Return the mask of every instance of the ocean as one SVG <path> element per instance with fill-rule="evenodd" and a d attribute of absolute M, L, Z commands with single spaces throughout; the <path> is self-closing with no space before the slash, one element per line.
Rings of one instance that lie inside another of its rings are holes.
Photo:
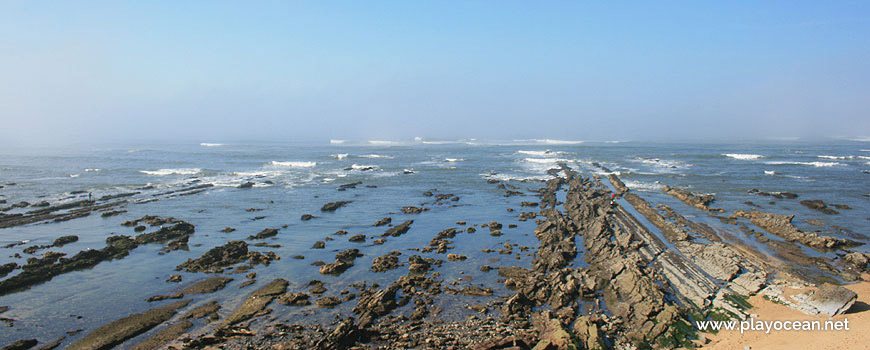
<path fill-rule="evenodd" d="M 315 279 L 325 282 L 328 295 L 339 295 L 348 283 L 359 281 L 388 285 L 397 274 L 369 271 L 372 259 L 397 249 L 404 259 L 413 254 L 435 257 L 440 254 L 408 251 L 411 247 L 425 247 L 438 232 L 465 220 L 469 224 L 503 222 L 511 244 L 536 247 L 534 220 L 517 222 L 521 201 L 539 201 L 527 192 L 542 187 L 541 181 L 550 178 L 548 170 L 564 164 L 586 176 L 614 172 L 634 191 L 653 205 L 664 204 L 697 221 L 726 232 L 770 254 L 762 245 L 731 226 L 662 192 L 663 185 L 716 195 L 712 206 L 730 211 L 755 209 L 747 200 L 768 212 L 796 215 L 792 223 L 802 230 L 867 243 L 870 222 L 870 143 L 861 141 L 710 143 L 588 142 L 551 140 L 482 141 L 478 140 L 392 142 L 388 141 L 338 142 L 315 144 L 270 143 L 199 143 L 119 145 L 57 149 L 0 149 L 0 209 L 24 201 L 33 204 L 46 201 L 52 205 L 131 192 L 122 215 L 103 217 L 97 214 L 62 222 L 42 222 L 0 229 L 0 249 L 0 265 L 13 262 L 23 266 L 27 259 L 52 250 L 72 255 L 82 250 L 103 248 L 109 235 L 136 235 L 120 223 L 147 215 L 178 218 L 197 226 L 186 250 L 163 253 L 159 244 L 141 245 L 124 258 L 101 263 L 90 269 L 62 274 L 26 290 L 0 296 L 0 306 L 10 306 L 0 317 L 13 320 L 0 334 L 0 345 L 28 337 L 49 341 L 71 332 L 65 345 L 108 322 L 154 307 L 145 298 L 176 291 L 190 282 L 203 279 L 207 274 L 174 271 L 176 266 L 230 240 L 242 240 L 267 228 L 279 228 L 277 236 L 261 241 L 277 247 L 251 247 L 252 251 L 274 251 L 281 259 L 250 270 L 257 273 L 256 283 L 239 291 L 245 275 L 232 275 L 236 280 L 222 291 L 194 299 L 198 305 L 218 298 L 225 306 L 221 314 L 226 315 L 253 289 L 278 277 L 290 280 L 290 291 L 300 289 Z M 500 249 L 505 239 L 480 232 L 456 236 L 454 253 L 469 257 L 459 264 L 444 263 L 438 270 L 444 280 L 499 287 L 497 274 L 479 272 L 479 266 L 530 266 L 532 257 L 517 250 L 494 261 L 480 249 Z M 274 319 L 324 321 L 348 310 L 353 302 L 333 309 L 317 309 L 272 305 Z M 372 225 L 386 216 L 395 224 L 414 219 L 409 233 L 381 244 L 348 242 L 347 237 L 357 234 L 380 235 L 386 228 Z M 337 251 L 357 247 L 363 255 L 350 270 L 338 276 L 323 276 L 311 263 L 318 260 L 330 262 Z M 470 311 L 458 306 L 479 303 L 472 296 L 446 295 L 438 303 L 445 307 L 444 317 L 463 317 Z M 802 206 L 799 200 L 817 200 L 850 207 L 830 215 Z M 21 251 L 31 245 L 47 245 L 64 235 L 78 235 L 77 242 L 28 254 Z M 159 196 L 174 189 L 210 184 L 205 191 L 186 196 Z M 778 199 L 750 193 L 753 188 L 766 192 L 792 192 L 798 199 Z M 515 186 L 527 195 L 506 197 L 495 181 Z M 337 201 L 353 201 L 333 212 L 321 212 L 321 205 Z M 431 209 L 419 214 L 402 214 L 401 207 L 423 205 Z M 457 201 L 435 202 L 426 191 L 458 197 Z M 184 276 L 183 284 L 164 282 L 172 273 Z M 493 298 L 510 295 L 509 289 L 495 287 Z M 8 209 L 4 214 L 25 213 L 34 207 Z M 311 249 L 315 241 L 325 241 L 326 249 Z M 864 245 L 852 249 L 867 254 L 870 250 Z M 835 255 L 804 249 L 809 255 Z M 303 214 L 313 214 L 316 218 L 302 222 Z M 350 232 L 347 236 L 332 235 L 341 229 Z M 343 185 L 359 182 L 354 188 L 338 189 Z M 236 228 L 232 233 L 219 232 L 226 227 Z"/>

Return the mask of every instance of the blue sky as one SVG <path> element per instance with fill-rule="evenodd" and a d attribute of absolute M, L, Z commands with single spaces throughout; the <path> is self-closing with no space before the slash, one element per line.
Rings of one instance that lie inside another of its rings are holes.
<path fill-rule="evenodd" d="M 870 136 L 870 2 L 696 2 L 358 1 L 338 2 L 100 1 L 80 2 L 0 1 L 0 138 L 9 143 L 145 140 L 202 141 L 262 140 L 311 141 L 331 139 L 407 139 L 416 136 L 435 138 L 549 138 L 585 140 L 745 139 L 788 136 Z"/>

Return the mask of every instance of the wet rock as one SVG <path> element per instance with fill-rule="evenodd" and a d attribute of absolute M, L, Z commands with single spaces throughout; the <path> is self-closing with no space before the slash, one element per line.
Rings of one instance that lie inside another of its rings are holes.
<path fill-rule="evenodd" d="M 840 214 L 837 211 L 829 208 L 827 206 L 822 200 L 804 200 L 799 203 L 811 209 L 819 211 L 825 214 L 830 214 L 828 215 L 836 214 Z"/>
<path fill-rule="evenodd" d="M 322 308 L 332 308 L 340 304 L 342 300 L 338 298 L 333 296 L 328 296 L 330 297 L 325 297 L 317 299 L 315 302 L 316 306 Z"/>
<path fill-rule="evenodd" d="M 317 241 L 313 244 L 312 249 L 324 249 L 325 247 L 325 242 L 323 241 Z"/>
<path fill-rule="evenodd" d="M 231 241 L 224 245 L 213 248 L 206 252 L 200 258 L 193 260 L 188 258 L 188 261 L 177 266 L 176 270 L 184 270 L 188 272 L 221 272 L 225 268 L 231 265 L 245 261 L 248 257 L 248 245 L 243 241 Z"/>
<path fill-rule="evenodd" d="M 696 194 L 689 191 L 668 187 L 670 186 L 664 186 L 663 191 L 677 198 L 687 204 L 706 211 L 716 211 L 721 212 L 721 209 L 710 208 L 709 206 L 716 198 L 711 194 Z"/>
<path fill-rule="evenodd" d="M 324 212 L 333 212 L 339 208 L 343 207 L 350 203 L 352 203 L 352 201 L 338 201 L 334 202 L 331 202 L 326 204 L 321 207 L 321 211 Z"/>
<path fill-rule="evenodd" d="M 534 274 L 531 270 L 521 267 L 513 266 L 511 267 L 499 267 L 498 272 L 499 276 L 505 277 L 507 278 L 524 279 Z"/>
<path fill-rule="evenodd" d="M 348 231 L 343 230 L 339 230 L 332 234 L 335 235 L 344 235 L 348 234 Z"/>
<path fill-rule="evenodd" d="M 309 291 L 313 294 L 318 294 L 316 295 L 322 294 L 327 291 L 323 282 L 318 280 L 313 280 L 308 283 Z"/>
<path fill-rule="evenodd" d="M 12 343 L 3 347 L 2 350 L 26 350 L 31 348 L 37 345 L 38 341 L 35 339 L 27 339 L 23 340 L 19 340 Z"/>
<path fill-rule="evenodd" d="M 449 261 L 463 261 L 467 259 L 467 257 L 463 255 L 455 254 L 448 254 L 448 256 L 447 256 Z"/>
<path fill-rule="evenodd" d="M 810 247 L 821 250 L 833 250 L 860 245 L 860 243 L 849 240 L 820 235 L 816 233 L 809 233 L 801 231 L 791 224 L 794 215 L 782 215 L 756 211 L 750 212 L 740 211 L 736 211 L 734 216 L 747 218 L 756 225 L 771 233 L 781 237 L 789 241 L 798 242 Z"/>
<path fill-rule="evenodd" d="M 64 253 L 49 252 L 45 253 L 42 258 L 29 258 L 26 265 L 21 267 L 22 272 L 18 274 L 0 282 L 0 296 L 40 283 L 47 281 L 58 275 L 69 272 L 93 267 L 103 261 L 123 258 L 129 255 L 129 251 L 139 246 L 136 241 L 127 236 L 117 235 L 119 236 L 111 236 L 106 239 L 107 246 L 99 250 L 88 250 L 82 251 L 70 258 L 64 258 Z"/>
<path fill-rule="evenodd" d="M 838 209 L 845 210 L 850 210 L 853 208 L 849 206 L 844 204 L 832 204 L 830 205 Z"/>
<path fill-rule="evenodd" d="M 253 187 L 254 186 L 254 182 L 244 182 L 238 186 L 238 188 L 243 189 L 248 189 Z"/>
<path fill-rule="evenodd" d="M 182 276 L 178 274 L 174 274 L 176 275 L 172 275 L 165 281 L 168 282 L 173 282 L 175 283 L 182 282 Z"/>
<path fill-rule="evenodd" d="M 105 325 L 93 331 L 77 342 L 69 346 L 67 349 L 74 350 L 92 350 L 107 349 L 115 346 L 125 341 L 141 334 L 166 321 L 176 314 L 177 310 L 188 305 L 192 301 L 188 300 L 183 300 L 167 305 L 147 310 L 146 312 L 129 316 Z"/>
<path fill-rule="evenodd" d="M 205 294 L 212 293 L 219 290 L 223 289 L 229 282 L 233 281 L 233 278 L 215 276 L 202 281 L 196 283 L 184 289 L 180 293 L 186 295 L 201 294 Z"/>
<path fill-rule="evenodd" d="M 415 221 L 411 220 L 408 220 L 404 222 L 389 229 L 383 234 L 380 236 L 385 237 L 391 236 L 394 237 L 398 237 L 405 233 L 410 229 L 410 225 Z"/>
<path fill-rule="evenodd" d="M 387 225 L 391 223 L 392 219 L 391 217 L 386 217 L 384 218 L 379 220 L 375 222 L 376 223 L 372 226 L 382 226 Z"/>
<path fill-rule="evenodd" d="M 234 325 L 260 315 L 269 313 L 266 307 L 277 297 L 285 292 L 289 282 L 280 278 L 274 280 L 266 285 L 257 290 L 247 297 L 237 309 L 221 323 L 218 330 L 224 330 Z"/>
<path fill-rule="evenodd" d="M 320 267 L 319 272 L 325 275 L 337 275 L 342 273 L 348 269 L 353 266 L 353 263 L 342 261 L 336 261 L 336 262 L 325 264 Z"/>
<path fill-rule="evenodd" d="M 176 339 L 193 327 L 193 323 L 186 320 L 175 324 L 174 324 L 161 330 L 157 333 L 145 340 L 132 347 L 131 350 L 146 350 L 157 349 L 170 342 Z"/>
<path fill-rule="evenodd" d="M 399 260 L 398 256 L 402 254 L 398 251 L 394 250 L 394 251 L 381 256 L 375 258 L 372 265 L 371 270 L 375 272 L 383 272 L 395 269 L 399 267 Z"/>
<path fill-rule="evenodd" d="M 278 229 L 271 228 L 267 228 L 254 235 L 249 236 L 248 239 L 264 239 L 270 237 L 276 236 L 278 233 Z"/>
<path fill-rule="evenodd" d="M 58 247 L 63 247 L 61 246 L 71 243 L 79 241 L 79 237 L 75 235 L 66 235 L 68 236 L 63 236 L 56 239 L 54 241 L 51 246 Z"/>
<path fill-rule="evenodd" d="M 537 202 L 532 202 L 524 201 L 519 204 L 523 207 L 536 207 L 540 204 Z"/>
<path fill-rule="evenodd" d="M 280 304 L 292 306 L 304 306 L 312 304 L 309 300 L 310 296 L 308 294 L 301 292 L 297 293 L 291 293 L 283 295 L 279 298 L 278 303 Z"/>
<path fill-rule="evenodd" d="M 424 211 L 428 211 L 430 209 L 428 208 L 424 208 L 412 206 L 406 206 L 401 209 L 402 212 L 406 214 L 418 214 Z"/>
<path fill-rule="evenodd" d="M 168 227 L 161 227 L 159 230 L 149 233 L 138 235 L 135 239 L 138 243 L 143 244 L 161 242 L 166 242 L 172 240 L 178 239 L 192 235 L 195 231 L 195 226 L 185 222 L 180 222 Z"/>
<path fill-rule="evenodd" d="M 113 210 L 111 211 L 106 211 L 102 213 L 101 212 L 101 217 L 110 217 L 119 215 L 127 212 L 127 210 Z"/>
<path fill-rule="evenodd" d="M 351 236 L 348 240 L 351 242 L 365 242 L 366 238 L 366 235 L 364 234 L 356 234 L 358 235 Z"/>
<path fill-rule="evenodd" d="M 304 214 L 301 216 L 301 220 L 303 221 L 307 221 L 312 219 L 316 217 L 310 214 Z"/>
<path fill-rule="evenodd" d="M 237 229 L 230 227 L 225 227 L 225 228 L 219 231 L 220 232 L 225 233 L 229 233 L 234 231 Z"/>

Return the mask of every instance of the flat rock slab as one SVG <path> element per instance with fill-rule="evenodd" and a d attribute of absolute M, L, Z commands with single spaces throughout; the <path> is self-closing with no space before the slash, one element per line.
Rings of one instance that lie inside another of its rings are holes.
<path fill-rule="evenodd" d="M 855 292 L 843 287 L 826 283 L 821 286 L 815 291 L 793 296 L 792 298 L 808 305 L 816 309 L 818 313 L 824 314 L 830 316 L 834 316 L 845 313 L 857 300 L 857 295 Z"/>
<path fill-rule="evenodd" d="M 109 349 L 147 331 L 160 324 L 168 320 L 176 314 L 176 310 L 186 306 L 192 301 L 190 300 L 179 301 L 163 306 L 151 309 L 139 314 L 135 314 L 107 324 L 97 329 L 66 349 L 73 350 L 90 350 Z"/>

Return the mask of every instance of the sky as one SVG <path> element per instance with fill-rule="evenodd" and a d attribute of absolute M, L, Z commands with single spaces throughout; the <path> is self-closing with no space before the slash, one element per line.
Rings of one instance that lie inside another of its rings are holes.
<path fill-rule="evenodd" d="M 252 1 L 0 1 L 0 145 L 65 144 L 88 142 L 151 141 L 225 142 L 249 140 L 324 142 L 329 139 L 377 140 L 482 138 L 489 139 L 543 138 L 573 140 L 717 140 L 792 137 L 867 137 L 870 127 L 870 2 L 812 1 L 660 1 L 638 2 L 602 1 Z"/>

